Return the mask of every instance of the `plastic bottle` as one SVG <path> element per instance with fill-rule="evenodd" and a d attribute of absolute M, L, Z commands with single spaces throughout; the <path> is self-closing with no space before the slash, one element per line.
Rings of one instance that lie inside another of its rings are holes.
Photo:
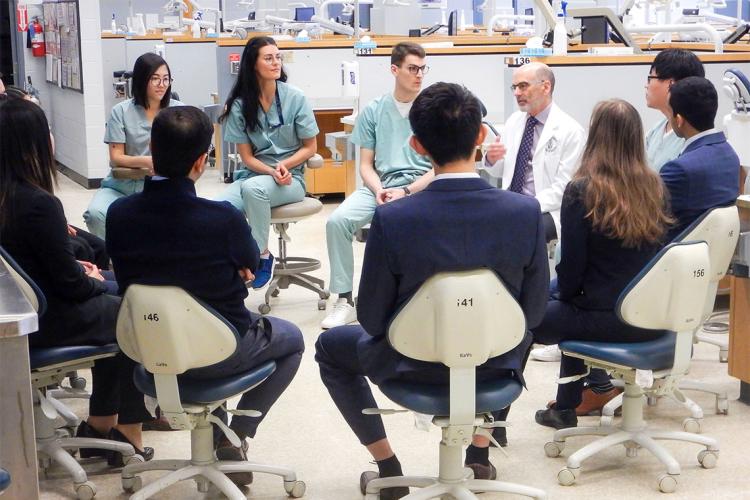
<path fill-rule="evenodd" d="M 116 34 L 117 32 L 117 25 L 116 20 L 114 12 L 112 15 L 111 26 L 111 30 L 113 34 Z"/>
<path fill-rule="evenodd" d="M 193 38 L 201 38 L 201 31 L 199 21 L 195 19 L 192 26 L 192 34 Z"/>
<path fill-rule="evenodd" d="M 553 55 L 558 56 L 567 55 L 568 42 L 567 33 L 563 16 L 558 16 L 556 22 L 554 29 L 553 50 Z"/>

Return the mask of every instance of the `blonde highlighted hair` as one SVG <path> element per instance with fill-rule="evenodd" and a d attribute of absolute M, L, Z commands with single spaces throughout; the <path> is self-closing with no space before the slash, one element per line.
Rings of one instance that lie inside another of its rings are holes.
<path fill-rule="evenodd" d="M 659 176 L 648 167 L 645 154 L 643 125 L 636 109 L 627 102 L 617 98 L 597 103 L 592 114 L 587 141 L 579 168 L 573 179 L 584 181 L 586 185 L 583 201 L 593 228 L 611 238 L 622 240 L 625 247 L 632 248 L 639 247 L 643 244 L 653 244 L 662 240 L 668 225 L 674 222 L 666 211 L 665 199 L 669 195 Z"/>

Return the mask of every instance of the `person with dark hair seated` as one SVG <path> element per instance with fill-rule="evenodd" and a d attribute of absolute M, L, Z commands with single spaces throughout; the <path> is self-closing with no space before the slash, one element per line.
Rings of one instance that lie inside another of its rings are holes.
<path fill-rule="evenodd" d="M 6 99 L 0 102 L 0 234 L 3 247 L 40 288 L 47 301 L 47 312 L 39 319 L 39 331 L 30 335 L 29 341 L 31 348 L 88 345 L 104 345 L 116 342 L 115 324 L 120 302 L 95 265 L 75 261 L 62 204 L 54 195 L 56 169 L 52 153 L 48 123 L 40 106 L 22 99 Z M 97 360 L 92 370 L 93 385 L 89 405 L 89 417 L 79 425 L 76 436 L 112 439 L 130 443 L 145 460 L 153 458 L 154 449 L 142 445 L 141 423 L 152 418 L 145 409 L 143 397 L 133 383 L 134 362 L 121 353 L 115 357 Z M 83 458 L 106 454 L 110 465 L 122 466 L 121 454 L 83 448 L 80 453 Z"/>
<path fill-rule="evenodd" d="M 246 372 L 270 360 L 276 361 L 276 370 L 260 385 L 242 395 L 237 408 L 259 410 L 263 417 L 233 416 L 231 426 L 243 442 L 241 448 L 233 447 L 226 437 L 216 439 L 217 457 L 221 460 L 247 460 L 245 438 L 252 438 L 271 407 L 292 380 L 299 366 L 304 347 L 301 331 L 294 325 L 281 319 L 253 314 L 243 305 L 248 293 L 245 282 L 252 280 L 259 264 L 259 250 L 243 215 L 227 202 L 212 201 L 196 196 L 195 183 L 204 171 L 214 127 L 204 112 L 190 105 L 163 109 L 153 121 L 150 146 L 155 176 L 146 179 L 142 192 L 115 201 L 110 207 L 106 221 L 107 245 L 122 294 L 132 283 L 180 287 L 214 309 L 234 327 L 239 335 L 237 350 L 228 359 L 210 366 L 185 372 L 184 378 L 215 379 Z M 252 473 L 228 474 L 238 485 L 252 482 Z M 227 416 L 220 408 L 215 412 L 224 420 Z"/>
<path fill-rule="evenodd" d="M 557 289 L 551 294 L 542 323 L 532 330 L 535 343 L 556 344 L 565 340 L 605 340 L 621 342 L 638 342 L 656 338 L 664 333 L 629 326 L 620 320 L 614 309 L 620 293 L 661 248 L 670 219 L 665 205 L 666 189 L 646 163 L 641 119 L 634 107 L 623 100 L 614 99 L 598 103 L 592 114 L 588 136 L 579 168 L 564 192 L 561 211 L 562 233 L 561 259 L 557 267 Z M 563 354 L 560 366 L 560 379 L 556 398 L 547 408 L 536 412 L 536 423 L 558 429 L 577 426 L 577 410 L 583 399 L 584 360 Z"/>
<path fill-rule="evenodd" d="M 671 241 L 708 209 L 734 204 L 739 192 L 740 161 L 723 132 L 713 126 L 718 107 L 718 98 L 716 90 L 710 81 L 701 77 L 688 77 L 673 84 L 669 90 L 670 123 L 676 134 L 686 140 L 679 156 L 662 167 L 660 175 L 669 192 L 671 208 L 677 223 L 668 230 L 667 241 Z"/>
<path fill-rule="evenodd" d="M 410 142 L 416 153 L 430 157 L 436 176 L 425 189 L 410 196 L 379 205 L 375 210 L 366 246 L 357 309 L 360 324 L 335 327 L 321 334 L 316 344 L 316 357 L 323 382 L 347 423 L 377 463 L 378 472 L 364 472 L 360 481 L 363 486 L 374 477 L 390 477 L 402 475 L 401 465 L 387 439 L 380 415 L 363 415 L 362 410 L 377 406 L 365 377 L 378 384 L 391 378 L 446 385 L 449 377 L 448 368 L 442 364 L 421 362 L 401 355 L 388 344 L 387 333 L 390 320 L 428 278 L 439 272 L 487 268 L 497 273 L 523 309 L 528 329 L 540 323 L 546 300 L 549 278 L 543 220 L 539 202 L 535 198 L 494 188 L 478 176 L 474 168 L 476 148 L 485 138 L 479 101 L 473 94 L 458 84 L 438 83 L 426 88 L 415 100 L 408 116 L 413 133 Z M 523 381 L 521 373 L 531 340 L 528 334 L 518 347 L 507 353 L 490 359 L 477 369 L 477 381 L 512 375 Z M 476 437 L 466 453 L 466 463 L 477 479 L 494 479 L 497 471 L 489 461 L 488 438 Z M 380 495 L 380 499 L 396 499 L 408 494 L 408 488 L 385 488 Z"/>
<path fill-rule="evenodd" d="M 674 132 L 669 119 L 670 113 L 668 100 L 670 86 L 681 79 L 692 76 L 705 77 L 705 71 L 702 63 L 694 53 L 688 50 L 682 49 L 669 48 L 658 53 L 653 62 L 646 80 L 645 91 L 646 104 L 650 108 L 660 111 L 664 116 L 646 133 L 645 144 L 649 167 L 658 172 L 665 163 L 677 157 L 683 148 L 685 140 Z"/>

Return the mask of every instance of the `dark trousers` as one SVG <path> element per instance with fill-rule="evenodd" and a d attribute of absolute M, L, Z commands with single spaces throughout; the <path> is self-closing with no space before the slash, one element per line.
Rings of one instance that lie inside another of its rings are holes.
<path fill-rule="evenodd" d="M 104 345 L 116 342 L 115 327 L 120 301 L 119 297 L 104 294 L 91 298 L 80 304 L 61 304 L 50 299 L 48 311 L 41 319 L 42 329 L 30 336 L 30 348 L 57 347 L 83 345 Z M 145 407 L 143 394 L 136 388 L 133 379 L 133 371 L 136 363 L 120 352 L 117 356 L 97 360 L 92 369 L 92 387 L 88 413 L 92 416 L 103 416 L 118 415 L 118 422 L 122 424 L 139 423 L 153 419 Z"/>
<path fill-rule="evenodd" d="M 182 377 L 206 380 L 225 377 L 246 372 L 260 365 L 272 360 L 276 362 L 276 370 L 263 382 L 253 389 L 244 393 L 237 406 L 238 409 L 253 409 L 262 412 L 262 417 L 233 416 L 230 427 L 242 437 L 254 437 L 258 426 L 270 409 L 292 380 L 298 369 L 304 349 L 304 341 L 299 328 L 287 321 L 272 317 L 265 317 L 256 321 L 257 327 L 253 327 L 241 337 L 236 351 L 230 358 L 211 366 L 188 371 Z M 213 412 L 226 423 L 227 417 L 223 409 L 219 408 Z M 222 434 L 215 429 L 214 436 L 216 440 Z"/>
<path fill-rule="evenodd" d="M 628 325 L 619 320 L 614 311 L 598 311 L 582 309 L 568 302 L 552 299 L 547 304 L 545 315 L 541 324 L 533 330 L 534 341 L 546 345 L 556 344 L 565 340 L 580 340 L 622 342 L 643 342 L 656 339 L 664 335 L 664 331 L 647 330 Z M 581 403 L 584 380 L 557 385 L 556 409 L 574 409 Z M 563 355 L 560 366 L 560 378 L 586 373 L 584 360 Z"/>
<path fill-rule="evenodd" d="M 556 228 L 554 222 L 554 220 L 549 212 L 545 212 L 543 215 L 543 221 L 545 237 L 546 242 L 549 243 L 550 241 L 558 239 Z"/>
<path fill-rule="evenodd" d="M 76 259 L 93 263 L 100 269 L 105 270 L 109 269 L 110 259 L 106 251 L 106 246 L 104 240 L 82 229 L 75 227 L 76 231 L 76 236 L 71 236 L 70 239 Z"/>
<path fill-rule="evenodd" d="M 361 443 L 366 446 L 386 438 L 384 426 L 380 415 L 363 415 L 362 410 L 366 408 L 376 408 L 377 404 L 374 398 L 358 355 L 357 345 L 361 337 L 368 335 L 359 325 L 348 325 L 330 329 L 320 335 L 316 343 L 316 353 L 315 358 L 319 365 L 322 380 L 337 407 L 346 421 Z M 404 373 L 399 379 L 425 384 L 447 385 L 449 380 L 448 368 L 440 364 L 433 364 L 434 368 Z M 480 367 L 477 371 L 477 382 L 493 378 L 512 376 L 512 370 L 492 369 L 484 369 Z"/>

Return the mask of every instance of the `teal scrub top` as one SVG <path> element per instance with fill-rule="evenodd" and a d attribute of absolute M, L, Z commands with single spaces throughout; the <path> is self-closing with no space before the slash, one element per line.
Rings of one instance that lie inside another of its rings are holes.
<path fill-rule="evenodd" d="M 272 103 L 267 113 L 260 107 L 258 111 L 259 126 L 253 132 L 248 129 L 242 113 L 242 99 L 236 99 L 233 103 L 229 114 L 223 125 L 224 140 L 231 143 L 251 145 L 253 154 L 258 160 L 271 167 L 275 167 L 277 163 L 291 156 L 301 148 L 303 139 L 308 139 L 317 136 L 319 130 L 311 106 L 301 90 L 283 82 L 277 81 L 277 90 L 281 107 L 281 118 L 279 115 L 276 100 Z M 247 168 L 243 168 L 235 172 L 234 176 L 236 180 L 262 175 Z M 304 183 L 304 167 L 290 169 L 292 174 Z"/>
<path fill-rule="evenodd" d="M 668 120 L 663 118 L 646 134 L 645 143 L 648 163 L 651 168 L 658 173 L 664 164 L 678 157 L 682 150 L 685 140 L 679 137 L 672 131 L 665 135 L 664 130 Z"/>
<path fill-rule="evenodd" d="M 410 183 L 432 169 L 432 165 L 428 157 L 417 154 L 408 143 L 412 133 L 408 118 L 401 115 L 396 107 L 393 96 L 389 93 L 373 100 L 361 112 L 356 122 L 351 138 L 351 142 L 361 147 L 375 151 L 375 168 L 384 187 L 402 186 Z"/>
<path fill-rule="evenodd" d="M 125 154 L 131 156 L 151 156 L 149 146 L 152 123 L 147 118 L 143 107 L 136 104 L 132 98 L 115 105 L 112 109 L 105 131 L 104 142 L 108 144 L 125 144 Z M 125 194 L 129 194 L 142 190 L 143 180 L 127 180 L 115 179 L 109 174 L 102 182 L 102 187 L 107 187 L 121 191 Z M 171 99 L 168 106 L 183 106 L 183 102 Z M 110 167 L 114 166 L 110 161 Z"/>

